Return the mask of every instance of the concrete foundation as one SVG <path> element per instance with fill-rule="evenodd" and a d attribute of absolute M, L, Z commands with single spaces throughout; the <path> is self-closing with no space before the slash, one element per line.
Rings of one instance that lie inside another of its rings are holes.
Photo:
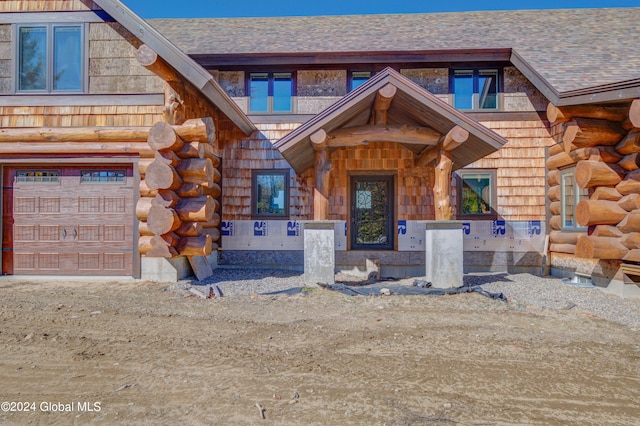
<path fill-rule="evenodd" d="M 315 286 L 319 283 L 326 284 L 335 284 L 335 221 L 310 221 L 303 223 L 304 253 L 304 280 L 306 285 L 311 286 Z"/>
<path fill-rule="evenodd" d="M 425 279 L 431 282 L 433 288 L 453 288 L 463 286 L 463 246 L 462 221 L 426 221 L 425 240 Z"/>
<path fill-rule="evenodd" d="M 181 279 L 183 279 L 193 274 L 193 272 L 188 261 L 187 257 L 168 258 L 146 257 L 142 256 L 141 259 L 141 279 L 146 281 L 167 282 L 175 282 Z"/>

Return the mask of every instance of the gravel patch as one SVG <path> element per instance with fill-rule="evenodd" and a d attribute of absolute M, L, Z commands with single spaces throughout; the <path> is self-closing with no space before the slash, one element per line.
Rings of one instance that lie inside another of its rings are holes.
<path fill-rule="evenodd" d="M 596 288 L 585 288 L 568 284 L 557 278 L 541 277 L 529 274 L 487 273 L 476 273 L 464 275 L 464 286 L 478 285 L 488 292 L 505 294 L 508 303 L 543 309 L 562 311 L 577 311 L 628 326 L 635 329 L 640 329 L 640 299 L 626 299 L 606 293 Z M 173 290 L 187 291 L 191 288 L 202 289 L 204 285 L 216 284 L 225 297 L 248 296 L 303 288 L 305 286 L 302 272 L 273 269 L 216 269 L 213 276 L 201 282 L 189 279 L 182 280 L 172 285 Z M 357 287 L 369 284 L 374 285 L 382 284 L 365 281 L 361 278 L 337 273 L 336 282 Z M 416 278 L 423 280 L 424 276 L 391 281 L 390 284 L 411 286 Z"/>

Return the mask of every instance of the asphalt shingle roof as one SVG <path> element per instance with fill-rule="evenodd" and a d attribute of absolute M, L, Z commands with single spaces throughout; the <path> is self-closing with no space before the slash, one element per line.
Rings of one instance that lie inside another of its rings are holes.
<path fill-rule="evenodd" d="M 640 79 L 640 8 L 609 8 L 524 11 L 493 11 L 452 13 L 255 18 L 171 19 L 156 19 L 147 21 L 187 54 L 238 54 L 301 53 L 445 50 L 511 48 L 558 93 Z"/>

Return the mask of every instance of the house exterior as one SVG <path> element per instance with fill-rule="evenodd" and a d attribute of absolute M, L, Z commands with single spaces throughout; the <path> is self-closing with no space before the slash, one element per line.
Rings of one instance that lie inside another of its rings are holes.
<path fill-rule="evenodd" d="M 303 228 L 305 221 L 335 221 L 336 269 L 365 272 L 367 260 L 377 259 L 384 276 L 422 275 L 425 261 L 424 220 L 456 220 L 463 221 L 465 271 L 522 271 L 591 278 L 598 285 L 624 295 L 636 295 L 637 231 L 636 181 L 640 79 L 640 60 L 635 43 L 640 8 L 352 16 L 226 19 L 140 19 L 120 1 L 57 1 L 45 15 L 38 2 L 5 2 L 0 18 L 2 48 L 0 158 L 3 168 L 3 273 L 48 273 L 63 263 L 48 247 L 46 236 L 83 247 L 60 273 L 87 273 L 77 265 L 99 266 L 101 273 L 140 276 L 167 257 L 174 268 L 184 256 L 214 253 L 208 259 L 226 267 L 273 266 L 300 269 L 303 265 Z M 23 56 L 33 56 L 28 43 L 32 33 L 54 40 L 58 32 L 81 45 L 76 77 L 57 88 L 55 57 L 47 61 L 51 76 L 36 88 Z M 35 224 L 34 215 L 56 210 L 56 191 L 76 197 L 66 204 L 85 206 L 71 223 Z M 193 122 L 210 123 L 208 134 L 168 148 L 165 135 L 182 137 Z M 77 175 L 79 182 L 53 190 L 56 176 Z M 186 152 L 199 143 L 208 155 L 191 161 Z M 37 135 L 49 129 L 56 135 L 54 143 Z M 97 131 L 112 132 L 109 144 L 95 135 Z M 180 213 L 173 192 L 190 211 Z M 104 194 L 103 199 L 88 201 L 94 193 Z M 194 190 L 198 201 L 184 201 Z M 205 163 L 193 179 L 191 169 Z M 122 225 L 111 225 L 116 212 Z"/>

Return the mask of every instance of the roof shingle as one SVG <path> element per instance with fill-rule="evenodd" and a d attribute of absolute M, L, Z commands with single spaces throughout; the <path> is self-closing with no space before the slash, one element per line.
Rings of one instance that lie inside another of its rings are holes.
<path fill-rule="evenodd" d="M 640 25 L 640 8 L 606 8 L 602 9 L 580 9 L 449 13 L 255 18 L 157 19 L 148 22 L 187 54 L 252 54 L 396 51 L 407 51 L 512 48 L 558 93 L 566 92 L 632 80 L 640 79 Z"/>

